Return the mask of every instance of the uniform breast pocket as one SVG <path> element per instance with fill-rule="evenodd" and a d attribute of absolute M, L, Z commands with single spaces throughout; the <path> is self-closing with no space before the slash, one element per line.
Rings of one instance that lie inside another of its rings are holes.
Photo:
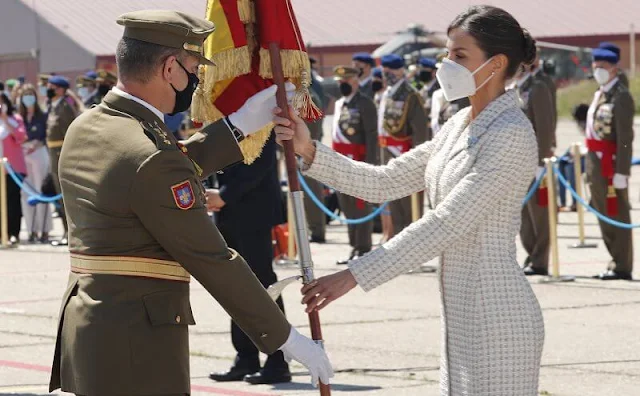
<path fill-rule="evenodd" d="M 153 326 L 174 325 L 196 325 L 191 308 L 188 293 L 172 291 L 166 291 L 164 292 L 158 292 L 143 296 L 143 304 L 149 320 Z"/>

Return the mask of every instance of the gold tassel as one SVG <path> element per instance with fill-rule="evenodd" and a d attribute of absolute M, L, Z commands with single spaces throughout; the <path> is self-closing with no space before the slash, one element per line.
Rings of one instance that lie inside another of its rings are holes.
<path fill-rule="evenodd" d="M 280 52 L 281 56 L 284 78 L 299 78 L 301 72 L 310 70 L 310 63 L 306 52 L 298 50 L 281 50 Z M 261 47 L 260 52 L 260 66 L 259 73 L 262 78 L 273 78 L 269 50 Z"/>
<path fill-rule="evenodd" d="M 248 165 L 252 164 L 261 154 L 263 149 L 271 134 L 274 125 L 270 123 L 270 124 L 261 129 L 257 132 L 248 136 L 239 143 L 240 149 L 244 157 L 244 163 Z"/>
<path fill-rule="evenodd" d="M 292 101 L 292 105 L 299 113 L 302 118 L 308 121 L 314 121 L 319 120 L 323 116 L 322 112 L 313 101 L 310 94 L 309 89 L 311 83 L 308 71 L 303 71 L 301 74 L 301 81 Z"/>
<path fill-rule="evenodd" d="M 251 54 L 248 46 L 242 46 L 244 47 L 235 48 L 223 51 L 212 55 L 210 59 L 215 63 L 215 66 L 207 67 L 206 78 L 208 86 L 214 84 L 212 83 L 250 73 L 251 69 Z"/>
<path fill-rule="evenodd" d="M 209 121 L 210 113 L 209 108 L 214 105 L 208 99 L 206 95 L 207 90 L 205 86 L 205 82 L 206 66 L 200 66 L 198 71 L 199 83 L 193 95 L 193 100 L 191 108 L 191 117 L 194 122 L 205 122 Z"/>
<path fill-rule="evenodd" d="M 238 0 L 238 10 L 240 19 L 244 24 L 251 23 L 255 23 L 255 8 L 251 0 Z"/>

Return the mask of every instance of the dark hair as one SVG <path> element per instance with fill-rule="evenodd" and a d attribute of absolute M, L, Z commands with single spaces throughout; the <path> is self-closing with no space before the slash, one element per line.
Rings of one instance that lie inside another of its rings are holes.
<path fill-rule="evenodd" d="M 0 91 L 4 91 L 5 90 L 5 86 L 4 82 L 0 82 Z"/>
<path fill-rule="evenodd" d="M 26 121 L 27 119 L 27 110 L 26 106 L 22 103 L 22 98 L 28 91 L 32 91 L 36 98 L 36 102 L 34 106 L 34 119 L 38 119 L 45 116 L 39 104 L 40 102 L 38 91 L 32 84 L 28 83 L 23 85 L 20 97 L 19 98 L 19 112 L 22 118 Z"/>
<path fill-rule="evenodd" d="M 167 47 L 130 38 L 124 37 L 119 42 L 116 51 L 116 60 L 119 79 L 123 81 L 131 80 L 143 83 L 148 83 L 157 72 L 157 68 L 170 56 L 175 56 L 179 58 L 184 54 L 185 50 Z"/>
<path fill-rule="evenodd" d="M 589 107 L 590 106 L 584 103 L 583 103 L 576 105 L 572 110 L 572 115 L 575 121 L 578 122 L 586 122 L 588 114 Z"/>
<path fill-rule="evenodd" d="M 504 10 L 493 6 L 483 5 L 471 7 L 457 16 L 449 26 L 447 31 L 448 35 L 453 29 L 460 29 L 470 34 L 476 41 L 488 58 L 501 54 L 505 55 L 508 59 L 508 64 L 505 78 L 510 78 L 514 76 L 521 63 L 530 64 L 536 59 L 536 48 L 535 41 L 526 29 L 523 29 L 513 16 Z"/>
<path fill-rule="evenodd" d="M 7 107 L 7 114 L 8 116 L 12 116 L 15 110 L 14 106 L 8 96 L 4 93 L 0 94 L 0 100 L 2 101 L 2 105 L 3 105 Z"/>

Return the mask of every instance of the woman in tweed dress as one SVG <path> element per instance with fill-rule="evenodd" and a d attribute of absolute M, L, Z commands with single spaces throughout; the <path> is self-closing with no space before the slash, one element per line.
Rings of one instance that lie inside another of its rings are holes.
<path fill-rule="evenodd" d="M 321 309 L 359 284 L 366 292 L 438 256 L 441 261 L 439 276 L 442 319 L 441 395 L 506 396 L 533 396 L 537 394 L 539 369 L 544 337 L 543 319 L 537 299 L 517 263 L 515 241 L 519 230 L 522 201 L 537 166 L 537 147 L 533 128 L 520 108 L 516 93 L 505 91 L 505 81 L 512 78 L 520 64 L 533 62 L 535 55 L 535 42 L 510 14 L 495 7 L 475 6 L 460 14 L 448 28 L 448 57 L 438 71 L 438 78 L 449 100 L 468 95 L 472 104 L 448 121 L 436 137 L 384 166 L 375 166 L 353 161 L 310 139 L 305 123 L 291 111 L 292 122 L 277 116 L 282 110 L 275 109 L 276 132 L 280 141 L 292 139 L 297 153 L 302 157 L 306 174 L 345 193 L 375 203 L 394 200 L 425 189 L 428 208 L 423 217 L 376 250 L 349 263 L 349 269 L 320 279 L 303 288 L 308 310 Z"/>

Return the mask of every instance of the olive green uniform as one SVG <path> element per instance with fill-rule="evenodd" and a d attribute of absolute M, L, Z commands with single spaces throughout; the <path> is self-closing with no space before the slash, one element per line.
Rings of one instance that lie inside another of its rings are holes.
<path fill-rule="evenodd" d="M 76 117 L 76 113 L 67 100 L 66 95 L 51 105 L 47 117 L 47 124 L 46 137 L 49 150 L 51 173 L 55 189 L 57 194 L 61 193 L 59 174 L 59 162 L 62 146 L 69 127 Z M 59 209 L 59 213 L 63 222 L 65 233 L 68 231 L 68 227 L 64 205 L 60 205 Z"/>
<path fill-rule="evenodd" d="M 633 129 L 634 101 L 629 91 L 619 79 L 607 92 L 597 92 L 589 110 L 587 122 L 587 147 L 591 146 L 589 139 L 607 142 L 615 145 L 615 157 L 612 162 L 612 172 L 624 175 L 630 175 L 630 171 L 634 133 Z M 603 154 L 590 147 L 587 157 L 586 166 L 586 171 L 591 193 L 591 204 L 598 211 L 619 222 L 630 223 L 630 206 L 628 196 L 628 188 L 622 189 L 614 189 L 618 215 L 607 214 L 607 198 L 609 187 L 609 178 L 603 175 L 603 162 L 607 158 L 601 158 Z M 609 269 L 620 273 L 631 274 L 633 267 L 633 247 L 631 230 L 617 227 L 599 220 L 599 224 L 604 242 L 612 258 Z"/>
<path fill-rule="evenodd" d="M 362 161 L 372 164 L 377 164 L 378 160 L 377 123 L 377 110 L 372 99 L 358 91 L 347 102 L 346 98 L 342 98 L 336 102 L 334 116 L 338 118 L 333 135 L 333 146 L 336 151 L 358 161 Z M 369 221 L 359 224 L 348 224 L 349 245 L 360 254 L 370 251 L 372 246 L 373 221 Z M 359 199 L 339 192 L 338 197 L 340 207 L 348 219 L 359 219 L 369 215 L 372 210 L 372 204 Z"/>
<path fill-rule="evenodd" d="M 381 163 L 385 164 L 402 153 L 431 139 L 431 129 L 427 127 L 427 118 L 422 100 L 419 93 L 411 85 L 408 81 L 404 80 L 394 91 L 392 87 L 382 96 L 379 111 L 379 126 L 378 130 L 382 156 Z M 389 203 L 395 234 L 399 233 L 412 222 L 411 197 L 405 197 Z M 400 149 L 398 143 L 406 145 Z M 422 198 L 418 205 L 422 209 Z"/>
<path fill-rule="evenodd" d="M 555 134 L 552 97 L 546 84 L 531 75 L 521 86 L 517 88 L 523 110 L 531 122 L 536 134 L 538 149 L 539 167 L 544 165 L 544 159 L 552 156 L 552 148 L 555 141 Z M 548 270 L 550 246 L 548 208 L 540 204 L 538 194 L 534 194 L 532 198 L 524 205 L 522 212 L 522 220 L 520 234 L 521 240 L 528 255 L 528 261 L 533 268 L 544 271 Z"/>

